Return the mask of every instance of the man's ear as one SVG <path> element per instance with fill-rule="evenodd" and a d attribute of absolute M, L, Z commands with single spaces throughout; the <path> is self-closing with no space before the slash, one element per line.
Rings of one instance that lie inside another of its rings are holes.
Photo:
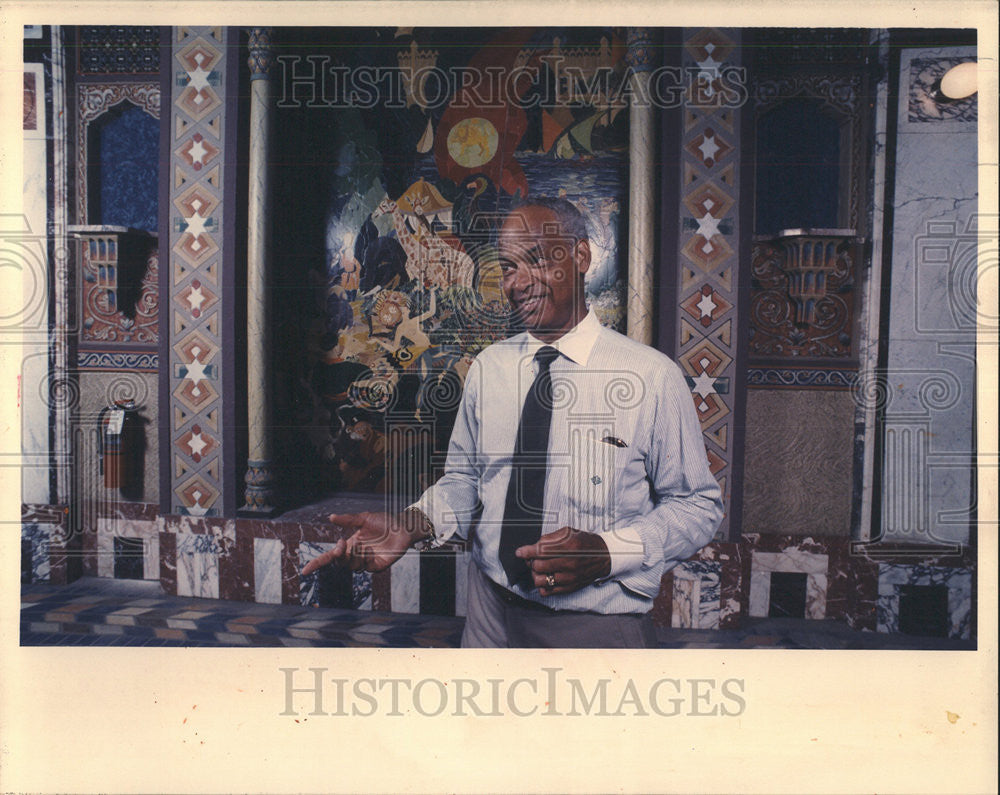
<path fill-rule="evenodd" d="M 588 272 L 591 262 L 591 252 L 588 240 L 584 239 L 577 242 L 574 252 L 574 264 L 579 273 L 584 274 Z"/>

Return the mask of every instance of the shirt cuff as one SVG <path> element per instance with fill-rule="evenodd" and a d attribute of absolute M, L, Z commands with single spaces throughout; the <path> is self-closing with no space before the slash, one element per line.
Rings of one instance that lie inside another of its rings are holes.
<path fill-rule="evenodd" d="M 433 493 L 433 487 L 413 503 L 403 510 L 408 510 L 412 508 L 420 510 L 432 524 L 434 535 L 429 545 L 433 547 L 439 546 L 454 536 L 458 528 L 458 523 L 454 518 L 454 514 L 447 502 L 441 495 Z"/>
<path fill-rule="evenodd" d="M 626 527 L 599 534 L 607 546 L 611 559 L 611 568 L 608 578 L 614 578 L 639 569 L 644 559 L 644 544 L 637 530 L 632 527 Z"/>

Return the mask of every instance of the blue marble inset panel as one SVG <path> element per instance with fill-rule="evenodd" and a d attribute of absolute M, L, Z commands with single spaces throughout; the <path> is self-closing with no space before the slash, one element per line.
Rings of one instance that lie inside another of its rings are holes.
<path fill-rule="evenodd" d="M 25 523 L 21 527 L 22 550 L 30 556 L 27 560 L 22 561 L 23 579 L 27 579 L 29 583 L 50 581 L 49 546 L 56 527 L 34 523 Z"/>
<path fill-rule="evenodd" d="M 328 566 L 300 579 L 300 603 L 305 606 L 320 607 L 331 607 L 364 610 L 372 610 L 372 597 L 371 574 L 367 572 L 350 572 L 349 570 Z M 300 542 L 299 547 L 299 569 L 311 560 L 332 548 L 334 544 L 318 542 Z"/>

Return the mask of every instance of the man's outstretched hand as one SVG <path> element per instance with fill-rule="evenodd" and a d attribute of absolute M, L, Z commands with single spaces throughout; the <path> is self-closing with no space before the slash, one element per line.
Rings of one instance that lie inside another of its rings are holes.
<path fill-rule="evenodd" d="M 383 513 L 366 512 L 355 514 L 330 514 L 329 521 L 346 529 L 356 531 L 348 538 L 339 540 L 333 548 L 308 562 L 303 568 L 300 576 L 305 576 L 330 563 L 349 568 L 353 571 L 365 570 L 372 572 L 382 571 L 392 565 L 416 542 L 427 537 L 426 524 L 411 512 L 395 515 Z"/>
<path fill-rule="evenodd" d="M 571 593 L 590 584 L 596 580 L 609 575 L 611 570 L 611 557 L 604 540 L 597 534 L 581 531 L 567 526 L 553 532 L 542 535 L 536 544 L 519 547 L 515 552 L 518 557 L 525 560 L 531 570 L 534 585 L 542 596 Z"/>

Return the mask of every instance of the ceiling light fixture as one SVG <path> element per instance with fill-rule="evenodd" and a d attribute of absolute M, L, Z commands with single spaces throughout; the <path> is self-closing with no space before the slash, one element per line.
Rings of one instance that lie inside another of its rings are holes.
<path fill-rule="evenodd" d="M 942 103 L 954 102 L 972 96 L 977 90 L 977 61 L 968 61 L 953 66 L 933 85 L 931 95 L 935 102 Z"/>

